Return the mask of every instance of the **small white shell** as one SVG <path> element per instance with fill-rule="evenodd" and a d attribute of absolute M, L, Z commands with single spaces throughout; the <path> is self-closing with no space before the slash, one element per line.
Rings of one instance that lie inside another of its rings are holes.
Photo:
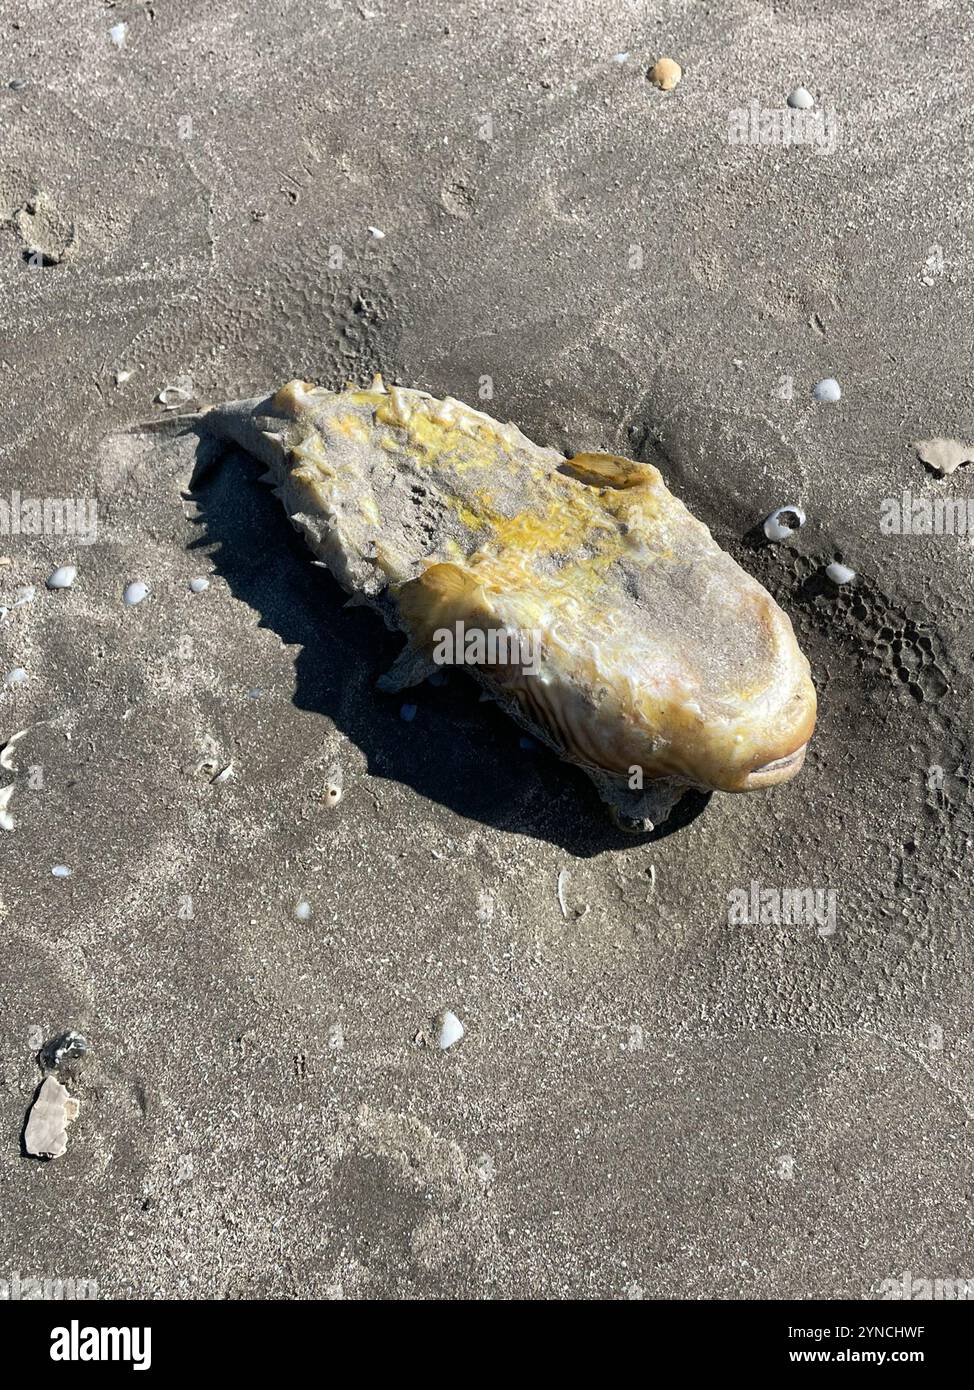
<path fill-rule="evenodd" d="M 77 576 L 77 568 L 73 565 L 61 565 L 53 571 L 46 581 L 46 588 L 51 589 L 71 588 Z"/>
<path fill-rule="evenodd" d="M 189 589 L 194 593 L 202 593 L 210 587 L 210 580 L 201 576 L 192 578 L 189 582 Z"/>
<path fill-rule="evenodd" d="M 437 1044 L 441 1050 L 446 1050 L 459 1041 L 464 1035 L 465 1031 L 463 1025 L 457 1016 L 451 1010 L 445 1010 L 440 1016 L 438 1023 Z"/>
<path fill-rule="evenodd" d="M 28 679 L 27 671 L 21 667 L 15 667 L 8 671 L 4 679 L 4 686 L 9 688 L 22 685 L 26 683 Z"/>
<path fill-rule="evenodd" d="M 818 382 L 812 389 L 812 396 L 820 402 L 833 403 L 838 401 L 841 397 L 842 392 L 838 381 L 833 378 L 825 378 Z"/>
<path fill-rule="evenodd" d="M 60 879 L 64 879 L 70 877 L 73 871 L 70 867 L 62 864 L 58 864 L 53 866 L 51 871 L 53 876 Z"/>
<path fill-rule="evenodd" d="M 775 542 L 783 541 L 789 537 L 805 523 L 806 517 L 804 512 L 800 507 L 793 505 L 785 505 L 778 508 L 766 518 L 763 524 L 764 533 L 768 540 Z M 793 519 L 793 524 L 787 524 L 787 520 Z"/>
<path fill-rule="evenodd" d="M 148 585 L 141 581 L 135 581 L 127 585 L 123 594 L 123 601 L 128 606 L 133 606 L 143 601 L 148 595 L 150 591 Z"/>
<path fill-rule="evenodd" d="M 160 390 L 156 399 L 165 408 L 171 410 L 187 403 L 193 399 L 195 387 L 192 379 L 188 377 L 180 377 Z"/>
<path fill-rule="evenodd" d="M 833 562 L 827 567 L 825 572 L 828 578 L 835 584 L 840 586 L 848 584 L 856 578 L 856 572 L 848 566 L 838 562 Z"/>

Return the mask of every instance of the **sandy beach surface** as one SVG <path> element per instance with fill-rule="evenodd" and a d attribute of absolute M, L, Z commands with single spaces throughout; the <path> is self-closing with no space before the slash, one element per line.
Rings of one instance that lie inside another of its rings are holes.
<path fill-rule="evenodd" d="M 972 441 L 971 17 L 963 5 L 854 3 L 405 3 L 369 0 L 123 4 L 0 2 L 0 557 L 0 743 L 26 730 L 6 759 L 13 829 L 0 832 L 0 1277 L 92 1280 L 103 1298 L 589 1299 L 873 1297 L 890 1277 L 972 1278 L 971 802 L 974 551 L 969 531 L 923 534 L 887 519 L 946 498 L 974 523 L 974 466 L 941 475 L 917 458 L 917 439 Z M 693 822 L 653 841 L 619 836 L 585 776 L 535 747 L 461 675 L 400 697 L 375 690 L 400 643 L 317 568 L 253 466 L 233 453 L 198 471 L 194 437 L 131 428 L 185 411 L 306 378 L 332 387 L 372 375 L 469 401 L 565 453 L 598 448 L 646 460 L 789 614 L 816 679 L 820 723 L 801 777 L 772 791 L 714 798 Z M 90 1046 L 68 1083 L 80 1106 L 62 1157 L 40 1162 L 23 1148 L 42 1044 L 73 1028 Z M 69 501 L 94 527 L 24 534 L 23 499 Z M 807 523 L 783 545 L 758 544 L 753 528 L 783 504 L 801 505 Z M 787 887 L 813 894 L 821 919 L 786 922 L 773 906 Z M 682 64 L 682 82 L 665 93 L 646 74 L 662 54 Z M 802 85 L 818 118 L 792 122 L 785 98 Z M 465 1035 L 442 1051 L 435 1021 L 450 1009 Z M 837 559 L 857 572 L 843 587 L 822 577 Z M 72 588 L 44 587 L 61 565 L 77 568 Z M 822 379 L 840 383 L 839 401 L 812 397 Z M 322 795 L 338 769 L 344 794 L 334 807 Z M 766 920 L 734 920 L 741 894 Z"/>

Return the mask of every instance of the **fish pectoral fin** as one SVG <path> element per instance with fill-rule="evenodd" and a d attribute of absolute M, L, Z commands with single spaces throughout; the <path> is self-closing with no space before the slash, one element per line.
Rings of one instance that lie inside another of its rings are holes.
<path fill-rule="evenodd" d="M 432 647 L 435 633 L 438 629 L 452 627 L 458 620 L 471 628 L 487 628 L 491 623 L 492 607 L 481 582 L 464 566 L 448 561 L 429 564 L 420 576 L 400 586 L 397 596 L 400 613 L 407 631 L 417 645 L 428 649 Z"/>
<path fill-rule="evenodd" d="M 423 650 L 418 650 L 408 644 L 399 654 L 388 671 L 378 678 L 376 688 L 386 693 L 394 693 L 421 684 L 439 669 L 435 662 Z"/>
<path fill-rule="evenodd" d="M 657 484 L 661 481 L 661 474 L 652 465 L 609 454 L 597 453 L 581 453 L 573 456 L 559 469 L 580 481 L 592 486 L 624 489 Z"/>

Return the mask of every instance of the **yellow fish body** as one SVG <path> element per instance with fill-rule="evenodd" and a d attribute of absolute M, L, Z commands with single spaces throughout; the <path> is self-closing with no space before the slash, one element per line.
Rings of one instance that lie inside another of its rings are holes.
<path fill-rule="evenodd" d="M 377 377 L 370 388 L 333 392 L 294 380 L 268 398 L 230 403 L 208 412 L 207 425 L 263 460 L 292 521 L 347 592 L 375 605 L 409 642 L 383 686 L 393 690 L 423 678 L 442 660 L 464 665 L 528 729 L 569 761 L 587 768 L 605 799 L 627 820 L 657 822 L 688 787 L 743 792 L 785 781 L 799 771 L 815 721 L 816 701 L 808 663 L 797 644 L 790 621 L 762 586 L 743 571 L 668 489 L 654 466 L 604 454 L 562 455 L 458 401 L 385 385 Z"/>

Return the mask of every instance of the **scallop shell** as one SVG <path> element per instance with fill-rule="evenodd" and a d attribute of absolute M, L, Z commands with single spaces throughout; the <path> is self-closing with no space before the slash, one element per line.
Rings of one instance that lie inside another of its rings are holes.
<path fill-rule="evenodd" d="M 568 761 L 588 769 L 604 798 L 623 816 L 657 823 L 688 788 L 744 792 L 785 781 L 799 771 L 815 720 L 815 690 L 788 618 L 760 584 L 740 568 L 665 485 L 655 466 L 608 454 L 587 452 L 568 458 L 459 401 L 383 384 L 377 377 L 369 388 L 334 392 L 293 380 L 268 398 L 229 403 L 207 412 L 207 427 L 261 459 L 294 525 L 348 593 L 375 606 L 409 640 L 382 688 L 401 689 L 430 675 L 444 633 L 456 633 L 455 656 L 519 722 Z M 463 648 L 470 633 L 494 634 L 494 648 Z"/>

